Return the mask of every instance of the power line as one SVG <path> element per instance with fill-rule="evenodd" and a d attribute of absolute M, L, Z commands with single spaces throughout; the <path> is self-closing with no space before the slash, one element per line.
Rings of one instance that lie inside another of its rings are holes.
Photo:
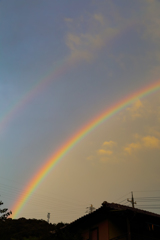
<path fill-rule="evenodd" d="M 135 200 L 134 202 L 133 192 L 131 192 L 131 200 L 129 199 L 127 199 L 127 201 L 132 203 L 132 207 L 134 208 L 134 204 L 136 204 Z"/>
<path fill-rule="evenodd" d="M 130 192 L 128 192 L 128 193 L 120 197 L 113 202 L 116 202 L 120 199 L 130 194 Z"/>
<path fill-rule="evenodd" d="M 160 190 L 147 190 L 145 191 L 134 191 L 134 193 L 138 193 L 138 196 L 137 196 L 133 198 L 131 194 L 131 199 L 128 199 L 129 201 L 125 198 L 118 202 L 118 204 L 122 204 L 128 206 L 128 202 L 133 203 L 132 204 L 133 207 L 136 199 L 137 207 L 145 210 L 160 210 L 160 196 L 156 196 L 158 195 L 156 194 L 160 192 Z M 119 198 L 119 199 L 123 198 L 125 196 L 129 194 L 126 194 Z M 149 193 L 153 194 L 148 196 L 148 192 Z M 145 197 L 144 195 L 145 193 L 147 193 L 147 197 L 146 195 Z"/>

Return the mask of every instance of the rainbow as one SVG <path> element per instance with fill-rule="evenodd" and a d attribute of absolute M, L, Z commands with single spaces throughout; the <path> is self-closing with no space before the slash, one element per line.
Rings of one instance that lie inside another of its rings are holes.
<path fill-rule="evenodd" d="M 57 81 L 57 77 L 58 78 L 69 70 L 76 62 L 80 62 L 82 60 L 77 57 L 77 59 L 72 58 L 72 56 L 69 56 L 60 61 L 43 76 L 36 83 L 32 85 L 30 89 L 25 93 L 23 95 L 17 102 L 13 103 L 11 107 L 2 115 L 4 116 L 0 116 L 0 133 L 4 130 L 10 121 L 16 116 L 18 112 L 22 109 L 37 95 L 45 89 L 46 86 L 47 88 L 49 84 L 54 81 Z M 107 42 L 107 44 L 111 43 L 113 39 L 124 34 L 126 31 L 135 25 L 135 22 L 130 22 L 126 24 L 126 25 L 121 31 L 117 31 Z"/>
<path fill-rule="evenodd" d="M 19 100 L 10 107 L 3 116 L 4 117 L 0 117 L 0 132 L 2 132 L 10 121 L 14 118 L 19 111 L 24 108 L 24 106 L 28 104 L 33 98 L 45 89 L 45 87 L 49 87 L 47 86 L 52 82 L 57 80 L 57 78 L 61 76 L 65 72 L 68 70 L 70 65 L 71 65 L 71 61 L 66 59 L 63 61 L 63 65 L 62 63 L 58 63 L 56 67 L 55 65 L 55 69 L 50 69 L 50 72 L 47 73 L 47 75 L 42 77 L 41 80 L 38 81 L 33 85 L 31 87 Z"/>
<path fill-rule="evenodd" d="M 118 112 L 132 103 L 136 100 L 154 92 L 158 90 L 160 90 L 160 81 L 155 82 L 141 89 L 126 97 L 117 103 L 111 106 L 106 110 L 89 122 L 79 130 L 69 139 L 55 152 L 52 155 L 49 159 L 45 160 L 44 164 L 36 173 L 24 189 L 24 190 L 18 198 L 17 200 L 11 209 L 13 213 L 11 217 L 16 218 L 22 209 L 23 207 L 36 189 L 40 184 L 42 181 L 49 173 L 58 162 L 82 139 L 90 132 L 102 123 Z"/>

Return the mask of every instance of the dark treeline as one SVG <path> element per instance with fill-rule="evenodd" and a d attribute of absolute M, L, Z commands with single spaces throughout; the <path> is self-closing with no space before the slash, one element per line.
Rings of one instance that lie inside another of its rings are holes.
<path fill-rule="evenodd" d="M 60 223 L 56 224 L 52 224 L 47 222 L 43 220 L 29 219 L 21 218 L 16 220 L 14 219 L 8 218 L 10 219 L 0 220 L 0 239 L 3 240 L 55 240 L 80 240 L 81 236 L 78 234 L 73 232 L 73 230 L 71 231 L 69 227 L 69 224 Z"/>

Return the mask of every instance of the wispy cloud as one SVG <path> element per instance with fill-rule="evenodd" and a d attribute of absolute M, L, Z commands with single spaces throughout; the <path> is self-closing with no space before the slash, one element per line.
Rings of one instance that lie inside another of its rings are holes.
<path fill-rule="evenodd" d="M 65 21 L 66 22 L 70 23 L 73 22 L 73 19 L 71 18 L 66 18 L 64 19 Z"/>
<path fill-rule="evenodd" d="M 98 21 L 98 23 L 99 21 L 102 26 L 105 22 L 104 19 L 105 18 L 101 15 L 103 14 L 95 14 L 94 17 L 94 19 Z"/>
<path fill-rule="evenodd" d="M 145 21 L 147 21 L 143 24 L 145 24 L 145 36 L 151 38 L 156 42 L 160 40 L 160 31 L 158 31 L 160 23 L 160 17 L 159 12 L 160 2 L 156 0 L 147 0 L 148 5 L 147 6 L 145 10 Z"/>
<path fill-rule="evenodd" d="M 84 60 L 89 61 L 93 59 L 96 54 L 97 50 L 99 50 L 104 46 L 105 46 L 106 42 L 113 38 L 119 31 L 120 30 L 115 27 L 111 27 L 108 23 L 105 17 L 101 14 L 93 14 L 88 29 L 87 33 L 81 32 L 77 33 L 77 31 L 73 32 L 68 32 L 66 39 L 66 43 L 68 47 L 70 50 L 70 59 L 73 60 Z"/>
<path fill-rule="evenodd" d="M 144 13 L 145 14 L 141 15 L 141 23 L 140 23 L 142 26 L 142 37 L 144 41 L 149 42 L 150 42 L 150 45 L 148 46 L 155 46 L 153 47 L 148 47 L 146 50 L 146 59 L 149 60 L 147 66 L 148 64 L 148 75 L 149 75 L 154 78 L 159 78 L 160 70 L 160 33 L 159 29 L 160 23 L 160 16 L 159 12 L 160 6 L 160 1 L 158 0 L 146 0 L 143 5 L 144 5 Z M 154 64 L 151 64 L 153 60 L 154 60 Z"/>

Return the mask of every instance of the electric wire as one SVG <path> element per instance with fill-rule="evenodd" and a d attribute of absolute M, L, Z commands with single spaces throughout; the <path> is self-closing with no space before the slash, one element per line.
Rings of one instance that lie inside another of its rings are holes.
<path fill-rule="evenodd" d="M 85 202 L 80 199 L 79 200 L 75 200 L 71 197 L 59 195 L 55 197 L 51 194 L 38 193 L 35 191 L 28 200 L 26 206 L 24 207 L 23 212 L 25 215 L 25 217 L 39 218 L 46 219 L 46 213 L 49 212 L 54 216 L 54 219 L 61 219 L 67 221 L 70 219 L 80 218 L 78 217 L 85 215 L 86 207 L 90 205 L 89 203 Z M 137 204 L 134 207 L 145 210 L 153 210 L 157 211 L 160 210 L 160 196 L 156 196 L 160 194 L 160 190 L 148 190 L 144 191 L 134 191 L 136 194 L 135 200 Z M 4 178 L 0 183 L 0 197 L 3 202 L 4 198 L 9 201 L 13 200 L 13 203 L 24 190 L 24 188 L 19 184 L 13 185 L 4 183 Z M 131 203 L 128 202 L 126 196 L 129 196 L 130 193 L 126 193 L 126 194 L 118 198 L 119 201 L 117 203 L 122 205 L 131 206 Z M 145 193 L 148 196 L 144 196 Z M 25 207 L 27 208 L 27 212 L 25 208 Z"/>

